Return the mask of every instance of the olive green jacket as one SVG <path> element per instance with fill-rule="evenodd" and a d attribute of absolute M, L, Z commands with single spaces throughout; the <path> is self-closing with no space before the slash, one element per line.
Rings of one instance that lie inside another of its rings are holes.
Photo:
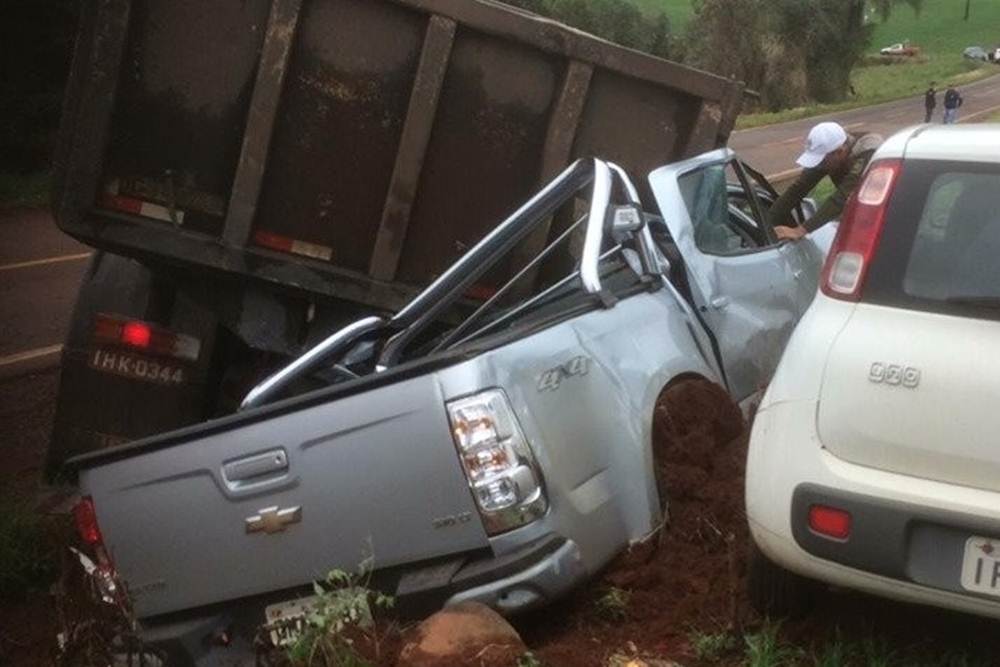
<path fill-rule="evenodd" d="M 853 142 L 849 166 L 845 171 L 838 173 L 829 173 L 821 167 L 803 170 L 798 178 L 775 202 L 768 213 L 772 226 L 789 226 L 792 222 L 792 212 L 823 178 L 829 175 L 836 186 L 836 190 L 820 206 L 815 215 L 805 222 L 804 226 L 807 232 L 813 232 L 826 223 L 838 218 L 842 212 L 847 201 L 858 186 L 875 150 L 883 143 L 883 138 L 876 134 L 849 135 Z"/>

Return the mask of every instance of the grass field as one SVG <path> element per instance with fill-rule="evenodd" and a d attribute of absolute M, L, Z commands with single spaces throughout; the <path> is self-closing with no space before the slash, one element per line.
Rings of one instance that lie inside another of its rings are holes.
<path fill-rule="evenodd" d="M 924 9 L 918 14 L 906 5 L 898 7 L 887 22 L 876 24 L 872 45 L 873 52 L 882 47 L 906 40 L 922 48 L 925 62 L 904 65 L 863 67 L 856 70 L 852 81 L 858 95 L 840 104 L 810 106 L 773 113 L 745 114 L 739 121 L 739 128 L 747 128 L 864 106 L 920 94 L 933 79 L 940 89 L 944 85 L 968 83 L 1000 71 L 1000 67 L 992 66 L 977 67 L 962 59 L 962 49 L 973 45 L 988 48 L 1000 44 L 1000 0 L 972 0 L 970 22 L 963 21 L 965 3 L 958 0 L 924 0 Z M 631 0 L 646 12 L 664 11 L 670 17 L 676 30 L 686 24 L 693 11 L 691 0 Z"/>
<path fill-rule="evenodd" d="M 970 22 L 963 21 L 964 3 L 959 0 L 924 0 L 924 10 L 918 15 L 905 5 L 897 8 L 888 22 L 877 24 L 873 45 L 878 48 L 908 39 L 913 43 L 919 45 L 927 52 L 937 54 L 960 54 L 966 46 L 975 45 L 986 47 L 1000 43 L 1000 3 L 995 0 L 972 0 Z M 691 0 L 631 0 L 637 6 L 647 13 L 664 12 L 678 25 L 684 25 L 693 13 Z"/>

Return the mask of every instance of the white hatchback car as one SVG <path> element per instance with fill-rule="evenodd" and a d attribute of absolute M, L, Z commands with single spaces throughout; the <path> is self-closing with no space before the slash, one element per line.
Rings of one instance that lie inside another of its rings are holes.
<path fill-rule="evenodd" d="M 749 448 L 746 487 L 747 513 L 754 543 L 749 575 L 750 598 L 761 611 L 784 614 L 803 610 L 814 580 L 902 600 L 1000 618 L 1000 125 L 973 126 L 920 126 L 895 135 L 877 151 L 855 198 L 849 202 L 822 275 L 820 292 L 795 331 L 757 414 Z"/>

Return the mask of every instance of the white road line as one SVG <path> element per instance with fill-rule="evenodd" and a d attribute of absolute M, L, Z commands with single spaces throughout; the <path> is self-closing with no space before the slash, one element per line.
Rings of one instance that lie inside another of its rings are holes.
<path fill-rule="evenodd" d="M 61 353 L 64 346 L 60 344 L 41 348 L 39 348 L 9 355 L 4 357 L 0 357 L 0 368 L 7 366 Z"/>
<path fill-rule="evenodd" d="M 963 123 L 972 122 L 981 117 L 1000 111 L 1000 106 L 993 106 L 977 112 L 972 113 L 964 117 L 960 117 L 958 122 Z"/>
<path fill-rule="evenodd" d="M 91 257 L 91 252 L 83 253 L 53 257 L 43 259 L 33 260 L 4 265 L 0 265 L 0 271 L 6 271 L 45 265 L 59 263 L 82 260 Z"/>

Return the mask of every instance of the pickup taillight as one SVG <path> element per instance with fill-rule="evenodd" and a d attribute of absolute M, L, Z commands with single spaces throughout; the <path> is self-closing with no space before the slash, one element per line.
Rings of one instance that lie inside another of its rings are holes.
<path fill-rule="evenodd" d="M 103 546 L 103 540 L 97 520 L 95 507 L 93 501 L 90 497 L 84 497 L 73 507 L 73 512 L 77 530 L 80 538 L 84 545 L 93 548 Z"/>
<path fill-rule="evenodd" d="M 127 601 L 124 587 L 120 584 L 118 574 L 105 546 L 103 536 L 98 523 L 95 504 L 91 497 L 85 496 L 72 508 L 79 538 L 82 544 L 83 553 L 73 550 L 77 555 L 87 575 L 91 577 L 104 602 L 121 604 Z"/>
<path fill-rule="evenodd" d="M 523 526 L 541 517 L 547 509 L 547 502 L 537 461 L 503 392 L 495 389 L 447 403 L 447 408 L 455 445 L 471 490 L 488 534 L 494 535 Z"/>

